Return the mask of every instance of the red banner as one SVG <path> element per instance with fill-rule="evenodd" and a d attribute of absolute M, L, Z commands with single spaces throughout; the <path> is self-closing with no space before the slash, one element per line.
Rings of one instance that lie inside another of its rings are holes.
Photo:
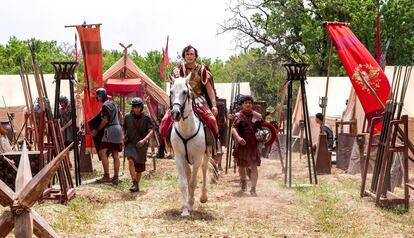
<path fill-rule="evenodd" d="M 171 67 L 171 65 L 168 54 L 168 48 L 169 36 L 167 36 L 167 41 L 165 51 L 163 48 L 163 55 L 161 59 L 159 70 L 161 79 L 163 79 L 165 82 L 166 77 L 164 71 L 164 65 L 167 65 L 167 67 Z"/>
<path fill-rule="evenodd" d="M 345 23 L 327 23 L 326 28 L 333 43 L 344 66 L 364 110 L 365 115 L 369 122 L 372 117 L 381 115 L 383 111 L 383 107 L 379 101 L 380 101 L 385 105 L 387 99 L 390 91 L 390 84 L 380 66 L 365 47 L 361 43 Z M 377 96 L 377 98 L 371 92 L 367 84 L 371 87 Z"/>
<path fill-rule="evenodd" d="M 97 88 L 103 87 L 102 56 L 102 50 L 100 32 L 100 25 L 81 25 L 76 27 L 79 35 L 80 44 L 84 63 L 84 107 L 85 125 L 87 125 L 87 122 L 100 112 L 101 104 L 96 101 L 96 97 L 95 92 Z M 90 138 L 87 138 L 87 146 L 90 147 Z M 88 133 L 88 130 L 85 131 Z"/>

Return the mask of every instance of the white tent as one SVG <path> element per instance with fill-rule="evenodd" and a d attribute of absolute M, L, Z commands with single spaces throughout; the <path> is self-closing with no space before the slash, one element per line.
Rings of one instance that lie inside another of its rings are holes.
<path fill-rule="evenodd" d="M 345 121 L 349 120 L 353 118 L 357 119 L 357 127 L 358 133 L 362 132 L 365 114 L 359 101 L 352 87 L 349 77 L 330 77 L 328 93 L 328 100 L 326 112 L 326 123 L 332 126 L 333 130 L 335 125 L 335 119 L 342 119 Z M 317 112 L 322 112 L 322 110 L 319 106 L 319 97 L 323 97 L 325 93 L 326 77 L 308 77 L 306 86 L 307 100 L 312 132 L 312 138 L 315 143 L 319 133 L 319 129 L 315 122 L 314 117 Z M 414 72 L 412 72 L 409 85 L 407 91 L 402 114 L 405 114 L 409 116 L 409 136 L 412 141 L 414 141 Z M 298 124 L 302 117 L 301 97 L 298 95 L 292 119 L 293 117 L 293 135 L 299 135 L 299 128 Z M 385 69 L 385 73 L 391 85 L 394 70 L 394 66 L 387 66 Z M 345 104 L 348 99 L 348 105 Z"/>
<path fill-rule="evenodd" d="M 344 110 L 345 110 L 347 100 L 352 87 L 351 83 L 348 77 L 330 77 L 328 88 L 328 98 L 325 122 L 334 128 L 335 123 L 335 119 L 340 119 Z M 316 142 L 319 134 L 319 128 L 315 122 L 315 114 L 322 111 L 322 109 L 319 105 L 319 98 L 325 96 L 325 92 L 327 77 L 307 77 L 307 82 L 305 85 L 309 115 L 311 125 L 312 141 Z M 292 116 L 293 122 L 293 135 L 298 136 L 300 131 L 299 126 L 299 121 L 303 119 L 303 113 L 301 92 L 299 91 Z"/>
<path fill-rule="evenodd" d="M 24 124 L 24 114 L 26 106 L 25 98 L 21 81 L 20 75 L 0 75 L 0 121 L 7 120 L 7 111 L 15 114 L 15 124 L 20 127 Z M 54 76 L 54 74 L 45 74 L 44 79 L 47 93 L 53 111 L 54 105 L 55 94 L 56 86 Z M 29 75 L 29 81 L 33 103 L 38 96 L 38 94 L 35 82 L 33 75 Z M 69 80 L 61 80 L 60 95 L 64 95 L 69 97 Z M 4 104 L 4 100 L 7 107 L 7 109 Z"/>

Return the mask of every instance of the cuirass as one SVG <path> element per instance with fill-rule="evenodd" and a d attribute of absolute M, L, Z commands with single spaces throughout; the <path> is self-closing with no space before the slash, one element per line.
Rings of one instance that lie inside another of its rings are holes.
<path fill-rule="evenodd" d="M 192 88 L 193 92 L 194 93 L 196 97 L 202 96 L 203 94 L 202 88 L 203 86 L 201 79 L 201 77 L 199 73 L 199 67 L 198 65 L 196 69 L 191 71 L 189 70 L 188 69 L 187 76 L 190 72 L 192 73 L 191 76 L 189 83 Z"/>

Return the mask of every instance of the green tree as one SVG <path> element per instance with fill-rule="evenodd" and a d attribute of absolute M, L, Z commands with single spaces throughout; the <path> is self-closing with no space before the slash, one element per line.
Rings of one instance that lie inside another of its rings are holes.
<path fill-rule="evenodd" d="M 131 55 L 134 62 L 145 74 L 159 86 L 163 89 L 163 82 L 160 76 L 159 69 L 160 63 L 162 56 L 162 52 L 153 50 L 148 52 L 146 56 L 144 57 L 140 56 L 137 51 L 134 50 Z"/>
<path fill-rule="evenodd" d="M 58 46 L 57 41 L 42 41 L 35 39 L 24 40 L 20 40 L 13 36 L 9 40 L 5 45 L 0 45 L 0 74 L 19 74 L 21 60 L 23 59 L 25 63 L 26 70 L 30 72 L 32 71 L 31 62 L 31 54 L 28 46 L 32 41 L 35 46 L 36 58 L 37 64 L 41 65 L 44 73 L 54 73 L 53 66 L 49 63 L 53 61 L 64 60 L 69 60 L 72 56 L 68 54 L 63 53 L 62 47 Z"/>
<path fill-rule="evenodd" d="M 327 34 L 322 23 L 326 21 L 339 21 L 351 23 L 351 29 L 374 56 L 375 49 L 375 20 L 377 13 L 377 0 L 350 0 L 346 1 L 328 0 L 275 0 L 271 1 L 265 0 L 252 1 L 246 0 L 238 0 L 228 8 L 233 15 L 220 26 L 220 33 L 232 31 L 236 33 L 235 39 L 239 47 L 246 49 L 253 47 L 260 47 L 274 56 L 275 60 L 282 62 L 306 62 L 311 64 L 309 75 L 326 75 L 329 52 L 329 42 Z M 379 2 L 383 14 L 382 23 L 382 33 L 384 40 L 392 39 L 394 48 L 390 47 L 390 52 L 398 52 L 398 55 L 391 55 L 387 54 L 386 58 L 389 64 L 399 63 L 409 65 L 413 63 L 413 36 L 414 2 L 410 0 L 385 0 Z M 336 75 L 343 74 L 342 64 L 334 53 L 331 74 Z"/>
<path fill-rule="evenodd" d="M 242 82 L 249 82 L 252 94 L 256 100 L 262 100 L 267 102 L 269 106 L 275 107 L 281 99 L 283 85 L 286 75 L 285 71 L 279 64 L 275 62 L 271 55 L 266 53 L 261 49 L 252 49 L 244 53 L 237 56 L 233 56 L 221 67 L 217 71 L 215 78 L 220 80 L 218 82 L 233 82 L 237 81 Z"/>

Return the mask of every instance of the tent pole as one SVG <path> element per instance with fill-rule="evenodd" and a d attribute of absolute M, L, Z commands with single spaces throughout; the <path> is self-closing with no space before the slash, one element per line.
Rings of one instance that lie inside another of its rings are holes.
<path fill-rule="evenodd" d="M 332 58 L 333 42 L 331 41 L 330 45 L 329 56 L 328 65 L 327 74 L 327 78 L 325 90 L 325 93 L 323 101 L 323 106 L 322 110 L 323 118 L 323 124 L 325 124 L 326 109 L 328 101 L 328 96 L 327 98 L 328 93 L 329 83 L 330 75 L 330 71 Z"/>

